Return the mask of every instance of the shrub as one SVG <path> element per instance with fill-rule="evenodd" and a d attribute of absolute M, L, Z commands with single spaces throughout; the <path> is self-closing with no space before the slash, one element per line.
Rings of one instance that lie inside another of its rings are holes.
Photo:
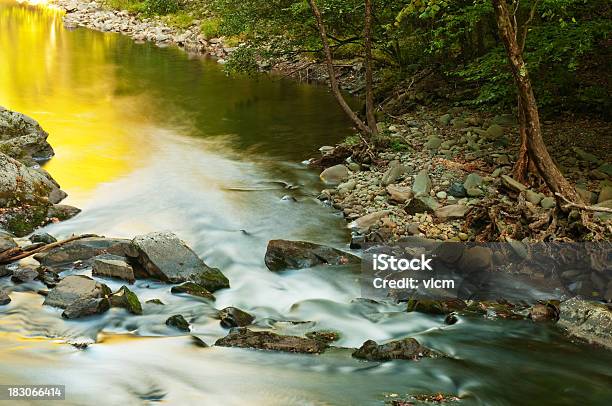
<path fill-rule="evenodd" d="M 215 38 L 220 36 L 221 19 L 217 18 L 210 18 L 203 21 L 201 25 L 201 31 L 203 36 L 207 39 Z"/>
<path fill-rule="evenodd" d="M 150 15 L 165 15 L 170 13 L 174 13 L 178 12 L 180 8 L 177 0 L 145 0 L 144 5 L 144 13 Z"/>

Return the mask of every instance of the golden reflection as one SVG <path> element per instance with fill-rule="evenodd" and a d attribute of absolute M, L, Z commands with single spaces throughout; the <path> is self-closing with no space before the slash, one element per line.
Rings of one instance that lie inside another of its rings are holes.
<path fill-rule="evenodd" d="M 72 198 L 84 197 L 101 183 L 113 180 L 132 171 L 147 156 L 145 136 L 139 126 L 144 120 L 142 110 L 136 106 L 147 105 L 141 96 L 117 96 L 118 73 L 110 52 L 120 38 L 115 34 L 103 34 L 81 29 L 71 32 L 63 27 L 60 11 L 48 7 L 21 5 L 5 0 L 0 0 L 0 105 L 29 115 L 36 119 L 50 135 L 49 140 L 56 152 L 56 157 L 45 166 Z"/>

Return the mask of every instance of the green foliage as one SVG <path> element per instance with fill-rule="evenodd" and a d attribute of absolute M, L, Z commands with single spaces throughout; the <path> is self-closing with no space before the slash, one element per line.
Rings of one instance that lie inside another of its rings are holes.
<path fill-rule="evenodd" d="M 188 13 L 184 11 L 180 11 L 175 14 L 171 14 L 166 17 L 166 23 L 171 26 L 184 29 L 189 27 L 194 23 L 194 18 Z"/>
<path fill-rule="evenodd" d="M 204 20 L 201 24 L 201 32 L 205 39 L 209 39 L 219 37 L 221 33 L 220 29 L 222 21 L 220 18 L 211 18 Z"/>
<path fill-rule="evenodd" d="M 143 12 L 148 15 L 165 15 L 178 12 L 180 10 L 180 6 L 177 0 L 145 0 Z"/>
<path fill-rule="evenodd" d="M 228 73 L 239 73 L 254 74 L 258 72 L 259 68 L 257 62 L 257 53 L 254 48 L 247 46 L 240 46 L 233 52 L 231 57 L 225 66 L 225 71 Z"/>
<path fill-rule="evenodd" d="M 143 1 L 129 0 L 105 0 L 104 3 L 108 8 L 121 10 L 125 10 L 131 13 L 139 13 L 144 11 L 145 5 Z"/>
<path fill-rule="evenodd" d="M 398 152 L 407 151 L 411 150 L 411 147 L 405 143 L 399 140 L 392 140 L 389 145 L 390 148 L 394 151 Z"/>

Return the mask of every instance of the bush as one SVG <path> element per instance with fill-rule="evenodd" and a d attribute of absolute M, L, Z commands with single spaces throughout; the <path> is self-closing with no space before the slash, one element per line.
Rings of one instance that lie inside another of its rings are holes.
<path fill-rule="evenodd" d="M 178 12 L 180 8 L 179 4 L 177 0 L 145 0 L 144 5 L 144 13 L 150 15 L 165 15 L 170 13 L 174 13 Z"/>
<path fill-rule="evenodd" d="M 125 10 L 131 13 L 139 13 L 144 11 L 145 3 L 141 1 L 133 0 L 105 0 L 104 4 L 111 9 L 121 10 Z"/>
<path fill-rule="evenodd" d="M 177 12 L 178 13 L 168 16 L 166 22 L 170 25 L 179 28 L 185 29 L 191 26 L 194 20 L 192 16 L 184 11 Z"/>
<path fill-rule="evenodd" d="M 203 36 L 207 39 L 215 38 L 220 36 L 221 19 L 217 18 L 210 18 L 203 21 L 201 25 L 201 31 Z"/>

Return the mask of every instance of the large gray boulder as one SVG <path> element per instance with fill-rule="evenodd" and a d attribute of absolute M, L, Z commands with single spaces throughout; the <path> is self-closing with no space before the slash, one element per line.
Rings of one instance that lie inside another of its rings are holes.
<path fill-rule="evenodd" d="M 271 240 L 268 245 L 264 260 L 269 270 L 274 271 L 281 271 L 289 269 L 296 269 L 309 268 L 318 265 L 328 264 L 329 265 L 337 265 L 356 264 L 360 263 L 360 258 L 333 248 L 313 243 L 301 241 Z"/>
<path fill-rule="evenodd" d="M 52 157 L 54 153 L 52 148 L 47 141 L 48 133 L 46 133 L 36 121 L 26 115 L 8 110 L 0 105 L 0 151 L 8 155 L 13 158 L 26 161 L 37 160 L 47 160 Z"/>
<path fill-rule="evenodd" d="M 49 205 L 52 199 L 57 202 L 56 196 L 65 196 L 60 190 L 57 184 L 50 178 L 46 172 L 30 168 L 18 161 L 0 152 L 0 207 L 12 207 L 25 204 L 34 205 Z"/>
<path fill-rule="evenodd" d="M 109 287 L 86 276 L 82 275 L 72 275 L 66 277 L 59 282 L 55 288 L 51 289 L 42 304 L 66 309 L 77 301 L 82 301 L 90 299 L 101 299 L 110 295 L 111 291 Z M 83 304 L 78 306 L 80 308 L 90 308 L 91 303 Z M 74 312 L 77 313 L 77 308 Z"/>
<path fill-rule="evenodd" d="M 229 288 L 229 281 L 219 270 L 208 266 L 188 246 L 173 233 L 163 232 L 157 232 L 135 237 L 131 242 L 137 252 L 137 259 L 147 276 L 170 283 L 179 283 L 189 281 L 195 282 L 211 292 L 225 288 Z"/>
<path fill-rule="evenodd" d="M 612 349 L 612 309 L 604 304 L 573 298 L 562 303 L 560 307 L 560 316 L 558 324 L 565 329 L 570 335 L 578 337 L 587 341 L 601 345 L 606 347 Z"/>

